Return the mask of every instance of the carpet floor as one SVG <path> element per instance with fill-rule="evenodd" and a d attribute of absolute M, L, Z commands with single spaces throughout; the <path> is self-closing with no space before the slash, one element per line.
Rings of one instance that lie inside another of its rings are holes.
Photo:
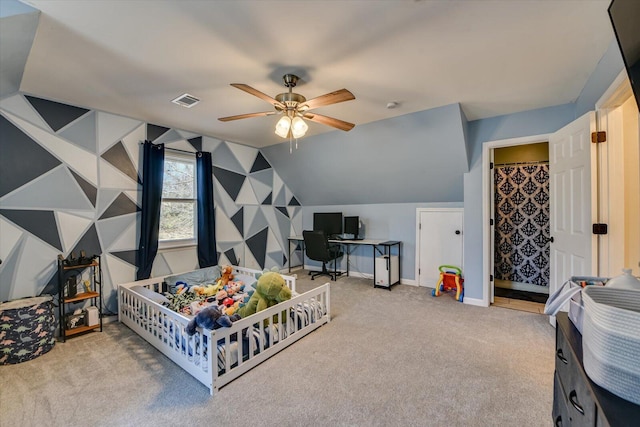
<path fill-rule="evenodd" d="M 554 331 L 545 316 L 494 307 L 484 308 L 460 303 L 445 295 L 433 298 L 429 289 L 396 284 L 391 291 L 373 288 L 372 280 L 342 277 L 331 283 L 331 308 L 333 320 L 227 385 L 212 397 L 206 388 L 124 325 L 115 322 L 105 325 L 104 331 L 91 333 L 59 343 L 48 353 L 22 364 L 0 366 L 0 426 L 13 426 L 271 426 L 547 426 L 551 424 L 554 364 Z M 298 270 L 298 290 L 302 292 L 325 282 L 325 278 L 310 281 L 305 271 Z"/>

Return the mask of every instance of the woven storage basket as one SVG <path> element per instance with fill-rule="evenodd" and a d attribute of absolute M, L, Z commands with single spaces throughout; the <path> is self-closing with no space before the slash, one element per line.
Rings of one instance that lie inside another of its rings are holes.
<path fill-rule="evenodd" d="M 592 381 L 620 397 L 640 405 L 640 291 L 623 289 L 610 288 L 604 287 L 587 287 L 583 292 L 582 298 L 584 305 L 583 342 L 583 361 L 585 371 Z"/>

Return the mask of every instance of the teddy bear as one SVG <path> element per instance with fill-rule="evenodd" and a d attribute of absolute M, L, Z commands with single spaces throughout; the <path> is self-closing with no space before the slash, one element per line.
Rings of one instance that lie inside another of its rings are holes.
<path fill-rule="evenodd" d="M 220 289 L 227 285 L 229 281 L 233 280 L 234 277 L 232 273 L 233 269 L 231 266 L 225 266 L 221 267 L 221 276 L 218 280 L 216 284 L 219 288 Z"/>
<path fill-rule="evenodd" d="M 216 306 L 208 306 L 200 311 L 197 315 L 190 320 L 185 330 L 189 336 L 194 335 L 196 331 L 196 327 L 199 327 L 212 330 L 221 328 L 222 327 L 228 327 L 232 326 L 232 322 L 239 319 L 240 317 L 236 315 L 231 316 L 223 315 Z"/>
<path fill-rule="evenodd" d="M 255 287 L 255 291 L 251 296 L 248 302 L 243 306 L 238 309 L 237 313 L 243 318 L 282 302 L 290 299 L 292 294 L 290 289 L 288 288 L 284 279 L 278 272 L 271 271 L 263 274 L 259 277 Z"/>

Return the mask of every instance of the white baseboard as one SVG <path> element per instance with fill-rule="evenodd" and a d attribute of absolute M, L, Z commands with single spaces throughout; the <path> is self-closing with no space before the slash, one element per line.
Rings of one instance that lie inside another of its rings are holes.
<path fill-rule="evenodd" d="M 349 273 L 349 277 L 363 278 L 373 280 L 373 274 L 350 271 Z M 400 284 L 414 286 L 418 286 L 417 282 L 413 279 L 409 279 L 401 278 L 400 280 Z M 305 265 L 304 270 L 315 271 L 320 267 L 314 266 L 309 266 Z M 346 270 L 337 270 L 344 275 L 346 275 Z M 303 267 L 299 266 L 300 267 L 293 268 L 292 272 L 298 269 L 302 269 Z"/>
<path fill-rule="evenodd" d="M 463 303 L 465 304 L 483 307 L 488 307 L 482 299 L 474 298 L 469 298 L 465 296 L 464 298 L 463 296 Z"/>

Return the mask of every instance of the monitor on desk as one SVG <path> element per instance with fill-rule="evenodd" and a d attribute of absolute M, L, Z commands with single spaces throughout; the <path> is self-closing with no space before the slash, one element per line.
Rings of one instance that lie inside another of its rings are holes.
<path fill-rule="evenodd" d="M 332 213 L 322 213 L 314 213 L 313 226 L 313 231 L 324 231 L 328 238 L 332 238 L 338 236 L 342 234 L 342 212 Z"/>
<path fill-rule="evenodd" d="M 358 216 L 344 216 L 344 233 L 347 235 L 352 235 L 353 240 L 360 240 L 359 234 L 360 222 Z"/>

